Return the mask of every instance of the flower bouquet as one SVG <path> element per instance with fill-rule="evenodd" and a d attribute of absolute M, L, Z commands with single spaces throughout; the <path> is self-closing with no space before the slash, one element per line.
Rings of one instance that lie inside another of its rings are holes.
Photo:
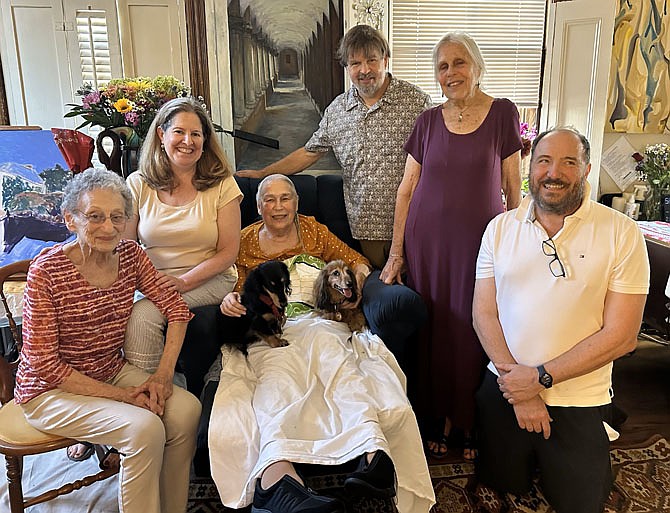
<path fill-rule="evenodd" d="M 171 99 L 190 95 L 190 88 L 181 81 L 171 76 L 158 76 L 154 78 L 139 77 L 131 78 L 113 79 L 106 85 L 95 90 L 90 83 L 86 83 L 76 91 L 77 95 L 82 97 L 82 104 L 67 104 L 72 109 L 64 117 L 82 116 L 85 120 L 77 129 L 90 125 L 106 128 L 125 127 L 131 128 L 142 141 L 146 136 L 150 125 L 161 106 Z"/>
<path fill-rule="evenodd" d="M 521 158 L 527 157 L 530 153 L 531 147 L 533 141 L 537 135 L 537 129 L 534 127 L 530 127 L 528 123 L 524 122 L 520 122 L 520 133 L 523 146 L 521 150 Z"/>
<path fill-rule="evenodd" d="M 522 143 L 521 155 L 522 161 L 522 182 L 521 189 L 524 196 L 529 193 L 529 180 L 528 176 L 529 172 L 529 163 L 523 159 L 530 154 L 532 142 L 536 137 L 538 132 L 536 128 L 531 126 L 525 122 L 521 122 L 519 126 Z"/>
<path fill-rule="evenodd" d="M 661 195 L 670 191 L 670 146 L 664 143 L 652 145 L 647 145 L 643 155 L 636 152 L 633 156 L 637 163 L 636 168 L 641 180 L 646 180 L 650 187 L 650 192 L 645 201 L 645 211 L 647 220 L 660 220 L 661 216 Z"/>

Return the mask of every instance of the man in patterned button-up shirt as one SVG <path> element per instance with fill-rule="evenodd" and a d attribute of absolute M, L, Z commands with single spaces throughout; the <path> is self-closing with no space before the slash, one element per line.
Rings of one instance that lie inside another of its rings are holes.
<path fill-rule="evenodd" d="M 413 127 L 416 117 L 431 104 L 431 97 L 412 84 L 393 77 L 387 70 L 390 53 L 388 43 L 380 32 L 366 25 L 357 25 L 348 31 L 337 51 L 342 64 L 346 68 L 353 85 L 349 90 L 335 98 L 326 109 L 319 127 L 305 146 L 261 170 L 246 170 L 238 172 L 239 176 L 263 177 L 276 173 L 288 175 L 300 172 L 313 164 L 332 149 L 343 170 L 344 196 L 347 213 L 353 237 L 360 241 L 363 253 L 376 268 L 382 268 L 386 262 L 392 237 L 396 192 L 403 175 L 406 155 L 402 147 Z"/>

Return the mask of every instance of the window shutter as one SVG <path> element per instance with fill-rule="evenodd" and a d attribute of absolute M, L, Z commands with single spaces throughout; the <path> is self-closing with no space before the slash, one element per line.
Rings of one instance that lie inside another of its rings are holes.
<path fill-rule="evenodd" d="M 465 31 L 474 38 L 481 50 L 488 70 L 482 81 L 482 89 L 491 96 L 509 98 L 523 111 L 525 107 L 534 110 L 539 104 L 541 64 L 545 11 L 545 0 L 391 0 L 391 69 L 395 76 L 409 81 L 419 86 L 430 94 L 435 104 L 443 101 L 442 93 L 434 76 L 431 54 L 433 46 L 447 31 Z"/>
<path fill-rule="evenodd" d="M 106 13 L 104 10 L 77 10 L 76 15 L 76 22 L 79 51 L 83 81 L 92 83 L 95 89 L 106 84 L 111 80 L 112 76 Z"/>

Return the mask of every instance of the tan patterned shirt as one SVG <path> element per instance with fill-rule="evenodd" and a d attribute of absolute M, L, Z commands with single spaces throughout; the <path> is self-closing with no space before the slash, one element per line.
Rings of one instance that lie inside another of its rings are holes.
<path fill-rule="evenodd" d="M 394 210 L 397 189 L 403 176 L 406 156 L 403 146 L 408 137 L 419 114 L 432 105 L 430 96 L 408 82 L 394 78 L 389 74 L 391 79 L 388 87 L 381 99 L 371 107 L 367 107 L 354 86 L 338 96 L 326 109 L 318 129 L 306 144 L 304 149 L 314 152 L 325 152 L 332 149 L 343 170 L 344 196 L 347 213 L 353 237 L 360 240 L 390 240 L 392 236 Z"/>

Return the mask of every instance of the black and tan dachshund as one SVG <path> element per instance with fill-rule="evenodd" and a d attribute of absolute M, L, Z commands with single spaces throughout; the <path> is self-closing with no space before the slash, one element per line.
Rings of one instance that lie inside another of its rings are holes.
<path fill-rule="evenodd" d="M 289 270 L 286 265 L 279 261 L 268 261 L 251 270 L 246 278 L 241 296 L 241 303 L 246 307 L 246 313 L 240 317 L 227 317 L 225 324 L 225 332 L 221 334 L 223 343 L 235 346 L 246 355 L 248 346 L 252 343 L 259 341 L 264 341 L 273 348 L 289 345 L 287 341 L 282 338 L 284 324 L 286 319 L 285 311 L 291 291 Z"/>
<path fill-rule="evenodd" d="M 340 260 L 335 260 L 327 264 L 321 271 L 314 285 L 314 296 L 316 304 L 316 311 L 326 319 L 345 322 L 352 332 L 362 330 L 366 325 L 366 321 L 360 306 L 352 308 L 346 307 L 358 303 L 360 294 L 354 274 L 350 267 Z"/>

